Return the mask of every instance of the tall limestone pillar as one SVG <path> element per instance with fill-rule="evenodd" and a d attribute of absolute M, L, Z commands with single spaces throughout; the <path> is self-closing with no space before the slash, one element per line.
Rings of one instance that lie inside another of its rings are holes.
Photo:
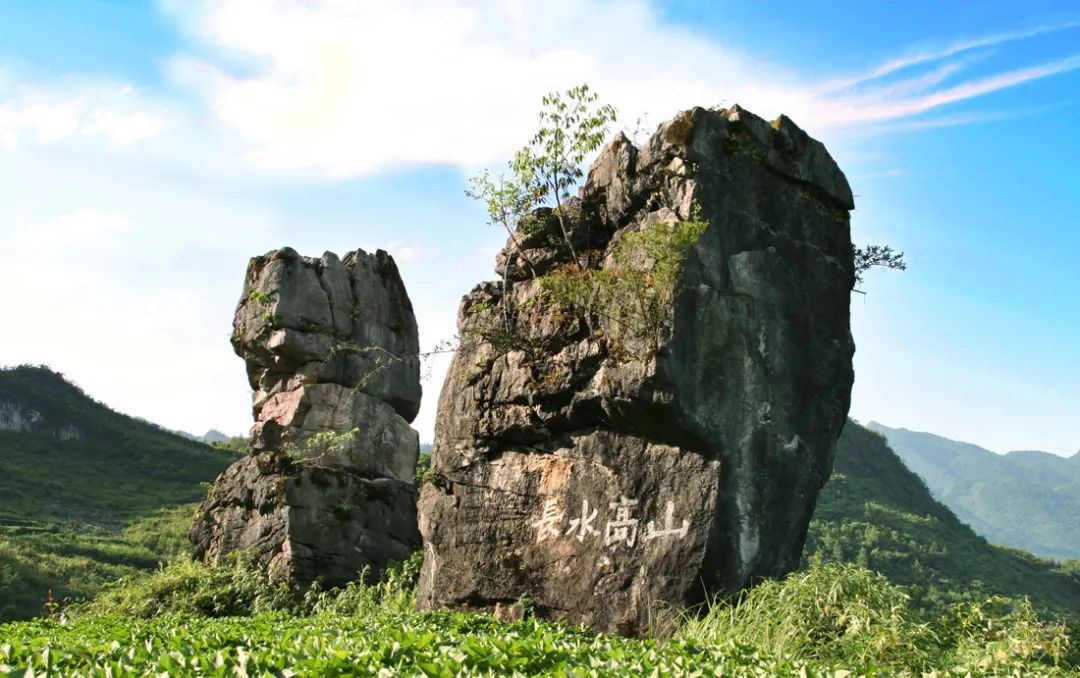
<path fill-rule="evenodd" d="M 250 260 L 235 318 L 231 345 L 244 360 L 253 394 L 252 455 L 235 463 L 218 478 L 190 532 L 194 556 L 213 560 L 236 550 L 254 550 L 261 564 L 303 589 L 318 578 L 330 587 L 354 580 L 365 567 L 374 577 L 391 561 L 405 561 L 419 546 L 414 473 L 419 451 L 417 432 L 409 426 L 420 405 L 417 325 L 409 299 L 392 258 L 385 252 L 351 252 L 340 259 L 330 252 L 315 260 L 284 248 Z"/>

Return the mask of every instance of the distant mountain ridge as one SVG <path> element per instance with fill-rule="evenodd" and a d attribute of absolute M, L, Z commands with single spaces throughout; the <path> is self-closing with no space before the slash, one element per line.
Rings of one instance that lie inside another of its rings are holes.
<path fill-rule="evenodd" d="M 200 436 L 183 431 L 175 431 L 175 433 L 189 439 L 207 444 L 220 443 L 228 443 L 233 437 L 225 434 L 215 429 L 209 429 L 206 433 Z"/>
<path fill-rule="evenodd" d="M 1016 549 L 993 545 L 977 534 L 954 513 L 931 495 L 926 483 L 908 467 L 889 445 L 883 435 L 849 420 L 838 442 L 832 475 L 819 496 L 804 554 L 807 559 L 857 563 L 885 574 L 892 582 L 908 586 L 928 603 L 949 601 L 977 590 L 981 595 L 998 594 L 1019 598 L 1027 595 L 1040 607 L 1080 613 L 1080 561 L 1058 564 Z"/>
<path fill-rule="evenodd" d="M 952 440 L 933 434 L 889 427 L 872 421 L 867 427 L 885 436 L 890 446 L 911 470 L 923 479 L 934 496 L 977 532 L 993 542 L 1024 549 L 1041 556 L 1060 559 L 1080 559 L 1080 453 L 1068 458 L 1045 452 L 1025 450 L 999 454 L 972 444 Z"/>

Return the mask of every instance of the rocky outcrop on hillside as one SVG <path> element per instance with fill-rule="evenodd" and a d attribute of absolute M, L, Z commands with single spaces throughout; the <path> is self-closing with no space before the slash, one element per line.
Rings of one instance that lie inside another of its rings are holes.
<path fill-rule="evenodd" d="M 30 433 L 51 436 L 64 441 L 75 441 L 84 438 L 83 432 L 73 424 L 63 423 L 57 425 L 50 421 L 39 411 L 25 407 L 16 402 L 0 399 L 0 431 L 8 431 Z"/>
<path fill-rule="evenodd" d="M 285 248 L 251 259 L 234 322 L 232 346 L 245 361 L 253 394 L 252 456 L 237 462 L 218 479 L 190 533 L 195 557 L 213 559 L 236 550 L 254 550 L 262 563 L 302 588 L 318 578 L 330 586 L 351 581 L 366 566 L 373 577 L 390 561 L 406 559 L 419 545 L 414 474 L 419 452 L 418 435 L 409 425 L 419 409 L 420 395 L 417 327 L 412 307 L 393 259 L 383 250 L 371 255 L 359 250 L 340 258 L 330 252 L 315 260 Z"/>
<path fill-rule="evenodd" d="M 496 259 L 506 283 L 481 283 L 461 301 L 458 323 L 463 343 L 455 357 L 440 398 L 431 474 L 420 500 L 420 527 L 426 545 L 418 598 L 420 608 L 476 608 L 516 617 L 521 599 L 530 599 L 537 614 L 627 634 L 645 634 L 665 612 L 703 601 L 709 594 L 737 592 L 764 577 L 779 577 L 796 567 L 818 491 L 830 474 L 835 442 L 844 424 L 853 380 L 848 298 L 854 279 L 849 223 L 852 195 L 846 179 L 824 147 L 784 116 L 770 123 L 736 106 L 726 110 L 692 109 L 666 122 L 641 149 L 621 135 L 606 147 L 591 168 L 580 198 L 562 206 L 570 220 L 569 237 L 589 270 L 625 275 L 619 246 L 666 224 L 705 221 L 708 229 L 687 252 L 662 330 L 650 339 L 614 317 L 553 308 L 542 278 L 571 260 L 551 211 L 539 210 L 519 232 Z M 490 327 L 508 317 L 519 336 L 507 343 Z M 650 254 L 643 250 L 636 261 L 647 268 Z"/>

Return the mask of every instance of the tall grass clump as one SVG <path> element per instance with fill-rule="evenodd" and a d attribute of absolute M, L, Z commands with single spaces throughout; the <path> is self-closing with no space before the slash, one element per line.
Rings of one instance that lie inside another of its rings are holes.
<path fill-rule="evenodd" d="M 809 569 L 795 573 L 780 581 L 767 581 L 742 594 L 736 602 L 715 601 L 702 616 L 686 618 L 676 636 L 706 647 L 729 641 L 756 648 L 767 655 L 892 674 L 917 674 L 945 669 L 960 675 L 1078 675 L 1080 656 L 1073 641 L 1078 629 L 1070 629 L 1066 621 L 1043 618 L 1028 601 L 1000 597 L 956 603 L 933 612 L 915 608 L 904 589 L 889 582 L 884 576 L 853 564 L 815 563 Z"/>
<path fill-rule="evenodd" d="M 1029 674 L 1033 666 L 1052 667 L 1076 674 L 1080 666 L 1080 651 L 1075 642 L 1080 628 L 1071 628 L 1065 619 L 1051 620 L 1041 617 L 1028 599 L 1017 600 L 994 595 L 986 600 L 960 602 L 947 607 L 933 622 L 934 633 L 952 663 L 964 667 L 976 675 Z"/>
<path fill-rule="evenodd" d="M 405 562 L 392 565 L 385 570 L 377 583 L 370 584 L 367 570 L 360 573 L 360 578 L 342 588 L 324 592 L 314 589 L 305 597 L 305 607 L 313 614 L 325 614 L 357 617 L 374 616 L 382 614 L 408 615 L 415 611 L 415 594 L 423 559 L 423 551 L 417 551 Z"/>
<path fill-rule="evenodd" d="M 374 617 L 384 614 L 409 614 L 415 610 L 415 592 L 423 556 L 419 552 L 405 562 L 389 566 L 376 583 L 366 583 L 372 579 L 366 570 L 358 573 L 358 579 L 339 589 L 323 590 L 317 581 L 301 596 L 282 579 L 262 569 L 252 554 L 237 551 L 218 562 L 207 563 L 179 558 L 153 572 L 124 578 L 108 586 L 91 602 L 73 605 L 64 611 L 68 617 L 102 616 L 133 617 L 147 619 L 169 614 L 215 617 L 252 616 L 268 612 L 281 612 L 299 616 L 317 614 L 357 617 Z"/>
<path fill-rule="evenodd" d="M 295 613 L 301 611 L 293 594 L 285 583 L 263 571 L 249 553 L 237 552 L 219 562 L 210 564 L 188 560 L 176 560 L 149 574 L 122 579 L 105 589 L 91 602 L 73 606 L 66 611 L 69 616 L 110 615 L 147 619 L 166 614 L 184 614 L 211 617 L 245 616 L 274 611 Z"/>
<path fill-rule="evenodd" d="M 924 667 L 928 665 L 933 638 L 929 625 L 908 618 L 908 595 L 880 575 L 850 564 L 827 564 L 796 573 L 781 581 L 767 581 L 742 594 L 734 605 L 717 600 L 702 617 L 687 619 L 677 635 L 704 645 L 719 643 L 729 639 L 755 647 L 768 654 L 812 659 L 828 664 Z"/>

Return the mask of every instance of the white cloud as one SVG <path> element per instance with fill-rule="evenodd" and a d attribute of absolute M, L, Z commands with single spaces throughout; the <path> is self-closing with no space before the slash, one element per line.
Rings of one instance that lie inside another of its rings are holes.
<path fill-rule="evenodd" d="M 956 85 L 948 88 L 937 90 L 921 96 L 896 101 L 882 100 L 872 96 L 862 96 L 839 100 L 833 112 L 832 124 L 844 124 L 889 121 L 915 116 L 945 105 L 984 95 L 1046 77 L 1080 69 L 1080 53 L 1059 60 L 1031 67 L 1006 72 Z"/>
<path fill-rule="evenodd" d="M 1076 22 L 982 37 L 889 60 L 868 72 L 827 81 L 759 61 L 740 51 L 663 20 L 646 0 L 606 0 L 590 3 L 562 0 L 540 3 L 457 0 L 352 3 L 339 0 L 312 0 L 308 2 L 226 0 L 172 6 L 209 48 L 212 57 L 180 56 L 171 65 L 176 81 L 194 90 L 220 122 L 251 144 L 246 160 L 258 168 L 277 171 L 306 170 L 331 179 L 356 177 L 419 164 L 444 164 L 472 168 L 504 161 L 532 132 L 539 98 L 548 91 L 587 81 L 618 109 L 626 122 L 648 111 L 663 120 L 689 104 L 739 103 L 768 118 L 785 112 L 822 137 L 852 126 L 913 117 L 935 108 L 1076 68 L 1080 55 L 944 87 L 941 83 L 958 75 L 973 59 L 947 61 L 966 52 L 1073 28 Z M 932 63 L 938 67 L 853 93 L 852 88 Z"/>
<path fill-rule="evenodd" d="M 60 215 L 48 222 L 30 228 L 17 234 L 12 244 L 14 251 L 24 254 L 45 252 L 62 248 L 68 248 L 92 241 L 99 241 L 112 233 L 130 228 L 131 220 L 128 215 L 117 211 L 106 211 L 95 209 L 81 209 Z"/>
<path fill-rule="evenodd" d="M 170 126 L 169 116 L 160 102 L 151 102 L 143 97 L 130 85 L 117 85 L 110 83 L 81 83 L 76 85 L 50 86 L 23 83 L 8 87 L 4 102 L 0 104 L 0 149 L 14 150 L 22 143 L 54 144 L 78 136 L 103 139 L 113 146 L 128 146 L 158 135 Z"/>
<path fill-rule="evenodd" d="M 394 257 L 397 262 L 411 262 L 422 258 L 423 250 L 418 246 L 403 242 L 396 241 L 391 243 L 387 246 L 388 252 Z"/>
<path fill-rule="evenodd" d="M 19 115 L 24 125 L 32 129 L 35 139 L 42 142 L 53 142 L 61 140 L 70 136 L 78 130 L 85 103 L 77 99 L 53 104 L 36 104 L 25 106 L 21 111 Z"/>
<path fill-rule="evenodd" d="M 357 176 L 415 164 L 438 163 L 472 167 L 504 159 L 532 132 L 539 98 L 549 90 L 587 80 L 626 113 L 655 105 L 666 117 L 688 101 L 716 102 L 724 96 L 761 91 L 769 98 L 799 109 L 797 88 L 763 86 L 741 56 L 682 29 L 664 26 L 646 3 L 631 0 L 586 4 L 564 1 L 540 4 L 447 2 L 431 3 L 251 3 L 242 1 L 206 4 L 192 19 L 198 32 L 217 49 L 239 50 L 263 60 L 265 66 L 254 75 L 231 76 L 227 65 L 186 57 L 173 63 L 176 79 L 196 89 L 220 120 L 254 145 L 250 160 L 260 167 L 279 170 L 314 169 L 332 178 Z M 691 74 L 698 71 L 725 74 L 713 83 Z"/>
<path fill-rule="evenodd" d="M 948 127 L 964 126 L 978 124 L 1020 119 L 1034 116 L 1057 110 L 1073 108 L 1078 104 L 1064 104 L 1050 106 L 1022 108 L 1008 110 L 984 111 L 927 117 L 900 121 L 878 125 L 867 129 L 875 135 L 880 135 L 894 133 L 903 133 Z"/>
<path fill-rule="evenodd" d="M 114 144 L 125 146 L 153 137 L 165 129 L 167 123 L 161 118 L 145 111 L 125 112 L 110 108 L 100 108 L 93 111 L 87 117 L 87 121 L 79 131 L 86 136 L 101 135 Z"/>

